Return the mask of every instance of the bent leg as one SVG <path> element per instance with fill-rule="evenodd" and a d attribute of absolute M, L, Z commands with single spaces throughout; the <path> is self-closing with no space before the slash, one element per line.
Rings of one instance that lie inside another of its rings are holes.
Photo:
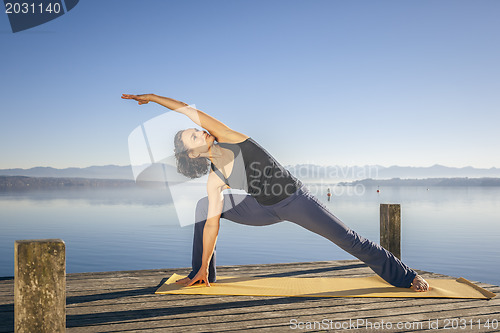
<path fill-rule="evenodd" d="M 203 233 L 208 213 L 208 201 L 207 197 L 199 200 L 196 207 L 195 214 L 195 220 L 193 237 L 192 258 L 192 271 L 189 273 L 188 278 L 193 279 L 194 277 L 201 267 L 202 263 L 203 247 Z M 210 283 L 215 282 L 216 278 L 216 268 L 215 264 L 216 258 L 216 249 L 215 247 L 209 264 L 209 272 L 208 279 Z"/>
<path fill-rule="evenodd" d="M 249 195 L 237 194 L 233 194 L 225 193 L 223 211 L 221 217 L 240 224 L 258 226 L 269 225 L 281 221 L 278 217 L 269 210 L 259 204 L 254 198 Z M 188 276 L 192 280 L 202 265 L 203 245 L 203 233 L 208 213 L 208 198 L 204 197 L 198 201 L 195 214 L 195 221 L 200 221 L 195 223 L 193 239 L 192 260 L 192 270 Z M 211 283 L 216 281 L 216 246 L 209 264 L 209 273 L 208 280 Z"/>
<path fill-rule="evenodd" d="M 283 209 L 277 212 L 282 218 L 295 223 L 307 229 L 328 239 L 347 252 L 366 263 L 371 269 L 389 283 L 397 287 L 409 288 L 417 273 L 380 245 L 365 238 L 352 230 L 328 210 L 326 206 L 311 194 L 306 192 Z"/>

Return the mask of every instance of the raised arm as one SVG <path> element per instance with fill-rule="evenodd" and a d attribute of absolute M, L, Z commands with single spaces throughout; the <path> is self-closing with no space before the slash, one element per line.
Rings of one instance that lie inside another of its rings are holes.
<path fill-rule="evenodd" d="M 208 209 L 207 220 L 204 227 L 203 234 L 203 243 L 202 264 L 199 270 L 193 278 L 186 286 L 190 286 L 198 281 L 204 281 L 206 286 L 211 286 L 208 280 L 209 270 L 209 263 L 215 248 L 217 238 L 220 224 L 220 218 L 222 213 L 224 197 L 222 191 L 226 188 L 226 184 L 212 171 L 209 175 L 207 183 L 208 202 Z"/>
<path fill-rule="evenodd" d="M 189 117 L 194 123 L 210 132 L 219 142 L 240 142 L 249 137 L 233 130 L 220 121 L 200 110 L 191 107 L 185 103 L 174 99 L 153 94 L 133 95 L 123 94 L 121 98 L 128 99 L 133 99 L 138 101 L 140 105 L 142 104 L 146 104 L 150 101 L 155 102 L 170 109 L 185 115 Z"/>

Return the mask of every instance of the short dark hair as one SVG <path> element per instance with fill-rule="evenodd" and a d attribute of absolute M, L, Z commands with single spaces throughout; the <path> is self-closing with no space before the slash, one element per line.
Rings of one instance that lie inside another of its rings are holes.
<path fill-rule="evenodd" d="M 206 157 L 190 158 L 188 149 L 185 147 L 181 137 L 184 130 L 179 130 L 176 134 L 174 138 L 174 150 L 176 161 L 177 167 L 177 171 L 187 177 L 193 179 L 198 178 L 208 173 L 209 169 L 209 161 Z"/>

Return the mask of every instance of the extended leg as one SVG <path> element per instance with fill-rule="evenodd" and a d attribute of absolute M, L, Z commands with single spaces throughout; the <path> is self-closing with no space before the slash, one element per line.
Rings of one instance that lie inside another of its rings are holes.
<path fill-rule="evenodd" d="M 306 192 L 285 208 L 276 212 L 284 219 L 291 221 L 330 240 L 347 252 L 366 263 L 371 269 L 389 283 L 397 287 L 409 288 L 417 273 L 409 267 L 403 263 L 391 253 L 378 244 L 367 239 L 358 234 L 347 226 L 329 211 L 326 206 L 311 194 Z"/>

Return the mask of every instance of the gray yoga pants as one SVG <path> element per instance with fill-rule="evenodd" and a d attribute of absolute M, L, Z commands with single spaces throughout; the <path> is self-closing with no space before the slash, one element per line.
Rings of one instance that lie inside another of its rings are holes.
<path fill-rule="evenodd" d="M 409 288 L 417 273 L 380 245 L 361 236 L 347 226 L 329 211 L 326 206 L 310 193 L 307 187 L 303 186 L 289 197 L 273 205 L 266 206 L 258 203 L 252 196 L 243 194 L 224 194 L 224 207 L 221 217 L 240 224 L 256 226 L 269 225 L 286 220 L 297 224 L 330 240 L 344 250 L 362 261 L 386 281 L 392 285 L 398 287 Z M 203 250 L 203 232 L 208 212 L 208 198 L 199 199 L 196 210 L 196 221 L 194 229 L 192 260 L 192 270 L 188 277 L 193 278 L 201 266 Z M 209 265 L 209 282 L 216 282 L 216 255 L 215 249 Z"/>

